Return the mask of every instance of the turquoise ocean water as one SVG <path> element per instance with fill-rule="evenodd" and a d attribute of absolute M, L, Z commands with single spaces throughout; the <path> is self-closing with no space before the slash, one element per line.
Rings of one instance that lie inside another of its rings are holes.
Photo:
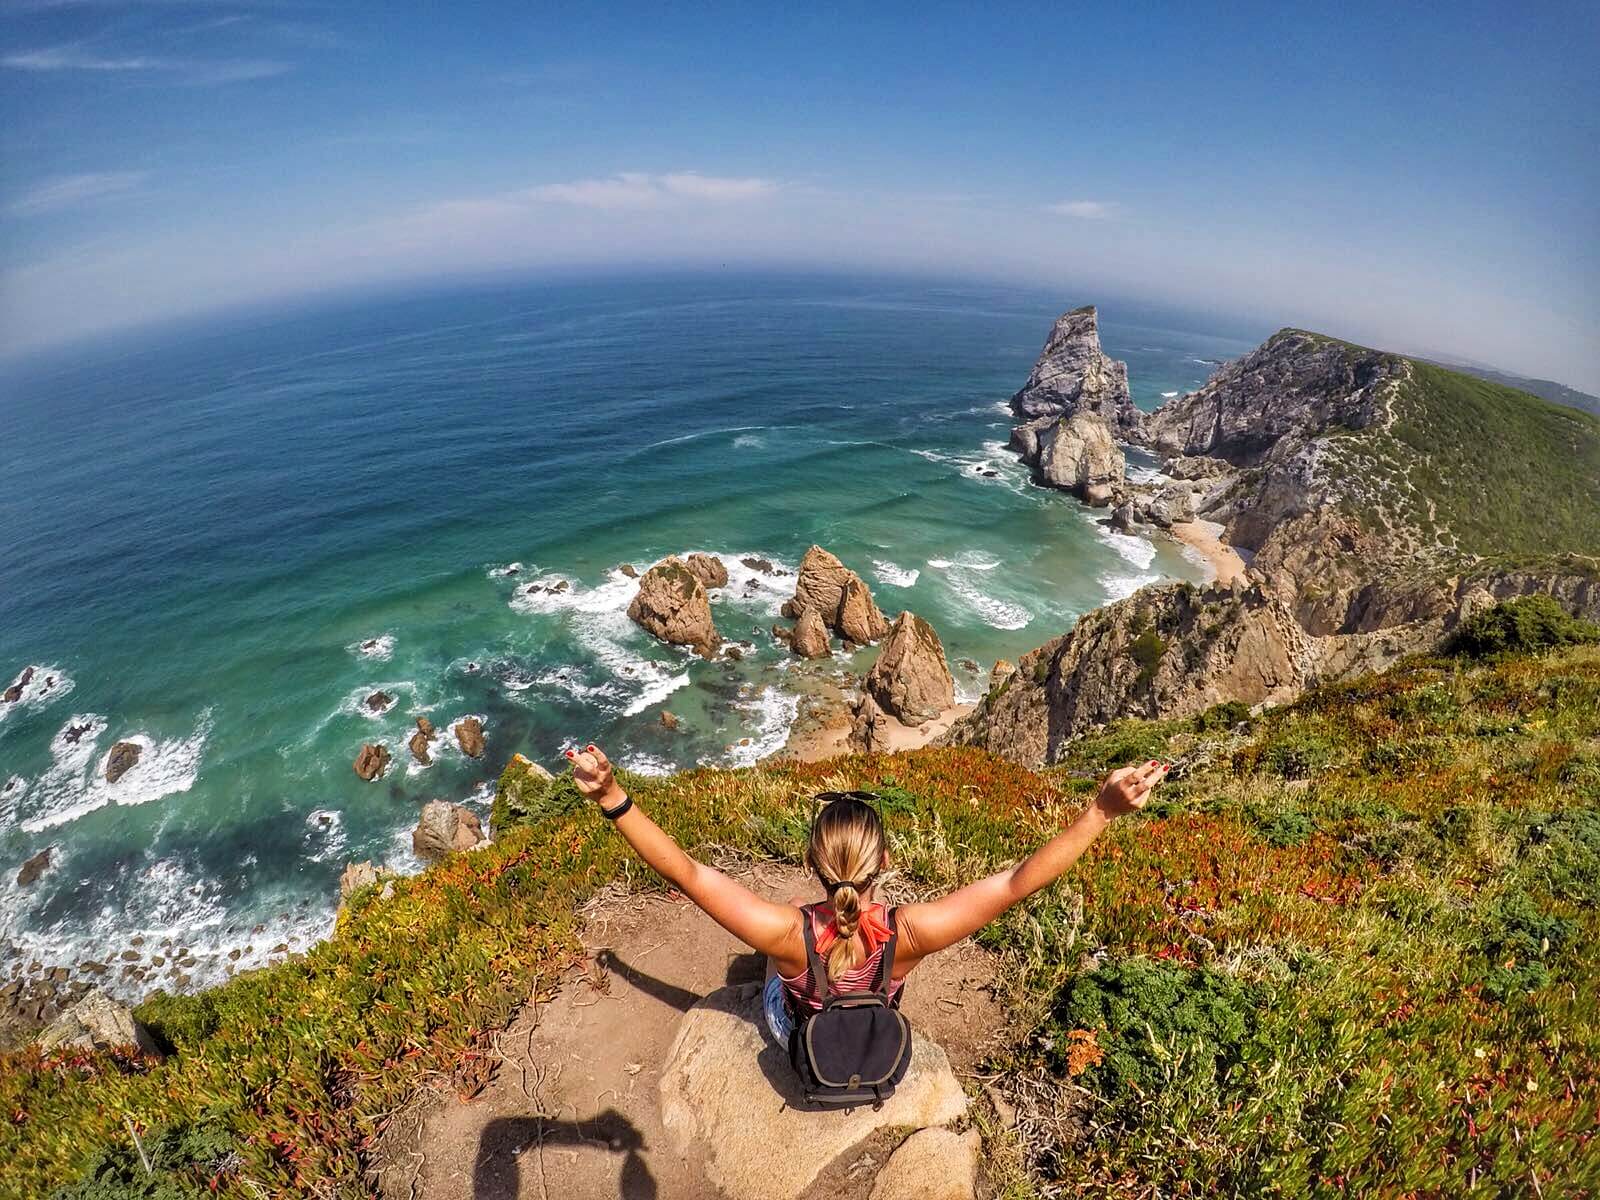
<path fill-rule="evenodd" d="M 740 565 L 756 554 L 792 570 L 809 543 L 823 543 L 864 576 L 889 614 L 911 607 L 940 631 L 965 698 L 976 698 L 994 657 L 1015 656 L 1065 629 L 1085 610 L 1162 577 L 1198 579 L 1202 571 L 1171 544 L 1114 534 L 1069 497 L 1035 488 L 1004 448 L 1007 397 L 1023 382 L 1055 315 L 1084 297 L 901 282 L 700 276 L 498 287 L 377 300 L 143 336 L 12 365 L 0 373 L 0 689 L 29 664 L 40 668 L 21 703 L 0 711 L 0 954 L 65 963 L 171 938 L 194 951 L 196 984 L 263 960 L 276 943 L 303 946 L 329 929 L 343 864 L 364 857 L 413 871 L 408 837 L 422 801 L 443 796 L 486 811 L 493 777 L 514 751 L 556 767 L 567 744 L 594 739 L 638 771 L 752 762 L 781 747 L 797 706 L 796 665 L 765 634 L 793 583 Z M 653 642 L 624 616 L 633 585 L 617 568 L 695 549 L 722 555 L 734 577 L 712 608 L 723 636 L 754 643 L 742 663 L 704 662 Z M 1127 362 L 1138 403 L 1191 387 L 1251 343 L 1130 308 L 1102 307 L 1103 344 Z M 489 752 L 474 762 L 442 737 L 433 767 L 412 765 L 404 742 L 423 713 L 442 729 L 468 713 L 484 719 Z M 362 783 L 350 763 L 367 741 L 385 741 L 396 760 L 382 781 Z M 143 745 L 141 763 L 114 786 L 103 782 L 104 757 L 117 739 Z M 51 845 L 52 868 L 29 889 L 14 886 L 19 863 Z M 360 703 L 374 689 L 396 698 L 381 715 Z M 663 707 L 681 716 L 676 734 L 659 726 Z M 563 579 L 564 592 L 525 591 Z"/>

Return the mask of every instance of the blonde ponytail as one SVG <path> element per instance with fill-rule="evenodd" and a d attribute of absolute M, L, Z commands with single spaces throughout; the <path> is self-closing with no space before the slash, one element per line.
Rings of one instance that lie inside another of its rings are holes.
<path fill-rule="evenodd" d="M 864 941 L 860 934 L 861 896 L 857 884 L 864 890 L 884 863 L 884 834 L 881 820 L 874 807 L 849 794 L 830 801 L 813 822 L 806 857 L 807 864 L 830 890 L 838 939 L 828 952 L 827 973 L 830 981 L 859 965 L 866 957 Z"/>

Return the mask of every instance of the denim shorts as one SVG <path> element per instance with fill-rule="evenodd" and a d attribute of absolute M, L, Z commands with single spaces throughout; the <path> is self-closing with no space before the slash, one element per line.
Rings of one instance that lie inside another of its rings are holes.
<path fill-rule="evenodd" d="M 794 1027 L 793 1020 L 786 1003 L 782 981 L 775 975 L 767 980 L 764 991 L 764 1011 L 768 1029 L 780 1046 L 787 1046 Z"/>

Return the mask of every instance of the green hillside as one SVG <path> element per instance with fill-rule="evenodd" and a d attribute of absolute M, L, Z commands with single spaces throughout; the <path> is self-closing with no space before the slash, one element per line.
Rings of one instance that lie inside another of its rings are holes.
<path fill-rule="evenodd" d="M 1388 431 L 1379 426 L 1333 439 L 1351 492 L 1350 508 L 1389 527 L 1399 524 L 1422 533 L 1422 545 L 1452 566 L 1483 560 L 1499 565 L 1529 564 L 1561 552 L 1600 557 L 1600 419 L 1517 390 L 1421 361 L 1411 362 L 1411 377 L 1399 387 L 1393 401 L 1394 422 Z"/>
<path fill-rule="evenodd" d="M 992 1064 L 998 1094 L 1018 1112 L 1014 1127 L 973 1087 L 987 1165 L 1000 1195 L 1575 1196 L 1600 1190 L 1600 805 L 1600 645 L 1571 645 L 1485 661 L 1444 657 L 1411 661 L 1384 675 L 1319 690 L 1261 719 L 1230 705 L 1191 721 L 1123 724 L 1076 746 L 1065 766 L 1034 774 L 970 748 L 634 780 L 640 801 L 688 847 L 798 861 L 813 791 L 859 785 L 883 790 L 897 866 L 920 886 L 950 887 L 1013 859 L 1068 821 L 1109 765 L 1165 754 L 1179 764 L 1153 806 L 1115 825 L 1063 881 L 985 931 L 980 942 L 1003 959 L 1019 1036 Z M 627 850 L 610 826 L 559 786 L 549 792 L 513 764 L 504 779 L 498 843 L 399 883 L 392 898 L 358 894 L 333 938 L 302 957 L 195 996 L 149 1002 L 138 1013 L 177 1053 L 160 1064 L 126 1056 L 12 1054 L 0 1060 L 0 1194 L 10 1197 L 238 1196 L 364 1195 L 362 1154 L 405 1098 L 428 1083 L 469 1089 L 489 1061 L 490 1038 L 540 979 L 545 987 L 575 955 L 574 903 L 622 877 Z M 1550 621 L 1498 615 L 1476 631 L 1477 651 L 1545 640 Z M 155 1174 L 140 1164 L 129 1127 L 139 1129 Z M 1594 634 L 1557 621 L 1562 638 Z"/>

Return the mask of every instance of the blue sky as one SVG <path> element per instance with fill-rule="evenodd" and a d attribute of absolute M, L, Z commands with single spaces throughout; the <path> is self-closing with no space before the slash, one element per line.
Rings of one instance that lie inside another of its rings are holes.
<path fill-rule="evenodd" d="M 1323 330 L 1394 348 L 1453 354 L 1600 389 L 1600 4 L 1300 5 L 910 6 L 872 12 L 645 5 L 231 3 L 226 0 L 9 0 L 0 12 L 0 352 L 15 351 L 147 320 L 364 285 L 479 273 L 715 263 L 899 270 L 1005 279 L 1060 288 L 1063 305 L 1114 293 Z"/>

